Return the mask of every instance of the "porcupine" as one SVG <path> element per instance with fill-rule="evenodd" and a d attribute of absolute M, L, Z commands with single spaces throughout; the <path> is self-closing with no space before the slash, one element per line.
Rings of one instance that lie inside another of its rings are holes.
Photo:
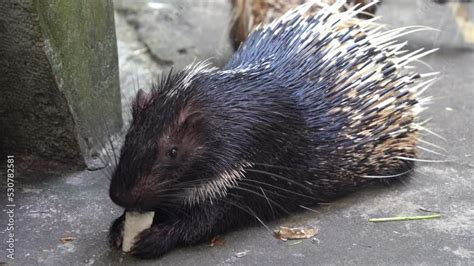
<path fill-rule="evenodd" d="M 402 51 L 405 44 L 395 41 L 398 36 L 423 29 L 419 27 L 408 27 L 386 31 L 372 20 L 367 21 L 357 20 L 355 16 L 370 6 L 354 7 L 344 12 L 338 12 L 340 3 L 325 7 L 314 15 L 306 15 L 313 3 L 297 7 L 271 23 L 257 28 L 221 70 L 199 63 L 165 77 L 147 94 L 140 90 L 132 107 L 133 118 L 122 148 L 119 161 L 111 179 L 110 198 L 127 211 L 155 211 L 153 225 L 138 235 L 130 254 L 143 258 L 159 257 L 176 246 L 195 244 L 237 227 L 270 220 L 309 206 L 330 200 L 382 180 L 402 178 L 411 173 L 417 153 L 418 115 L 425 107 L 419 96 L 432 82 L 431 74 L 418 74 L 406 65 L 433 51 Z M 109 238 L 112 245 L 120 248 L 124 221 L 123 214 L 111 226 Z"/>

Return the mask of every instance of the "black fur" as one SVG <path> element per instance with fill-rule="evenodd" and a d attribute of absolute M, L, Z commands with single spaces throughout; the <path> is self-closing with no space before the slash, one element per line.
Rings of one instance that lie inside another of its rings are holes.
<path fill-rule="evenodd" d="M 366 96 L 349 98 L 344 88 L 338 88 L 341 70 L 357 72 L 356 66 L 375 60 L 390 66 L 390 62 L 384 61 L 386 50 L 369 49 L 363 56 L 337 57 L 324 61 L 326 39 L 316 39 L 301 50 L 303 39 L 295 43 L 290 42 L 296 33 L 302 33 L 302 28 L 285 30 L 299 22 L 294 19 L 282 24 L 278 35 L 265 28 L 254 32 L 223 70 L 189 69 L 163 78 L 160 84 L 154 87 L 150 95 L 140 92 L 133 108 L 133 120 L 121 151 L 120 161 L 114 173 L 110 188 L 110 198 L 128 211 L 155 211 L 153 226 L 139 235 L 131 253 L 140 258 L 156 258 L 179 245 L 193 245 L 236 227 L 274 219 L 308 206 L 332 199 L 380 180 L 363 176 L 408 174 L 414 164 L 396 156 L 415 158 L 415 130 L 409 127 L 415 117 L 408 115 L 401 119 L 403 113 L 407 114 L 416 102 L 411 94 L 402 91 L 405 85 L 389 89 L 379 85 L 381 79 L 355 88 L 357 94 Z M 375 109 L 369 103 L 373 95 L 389 93 L 398 98 L 393 104 L 401 108 L 387 115 L 382 108 Z M 237 170 L 243 165 L 243 176 L 226 187 L 211 185 L 222 173 Z M 113 246 L 120 248 L 124 215 L 111 226 L 110 239 Z M 402 77 L 416 77 L 390 70 L 383 78 L 387 81 L 395 81 Z M 198 186 L 208 186 L 212 191 L 203 198 L 190 193 Z M 326 22 L 322 16 L 305 19 L 312 26 Z M 331 36 L 342 41 L 356 38 L 347 33 Z M 354 128 L 353 116 L 358 112 L 364 115 Z M 393 133 L 402 127 L 406 128 L 405 132 Z M 361 47 L 366 41 L 358 35 Z M 345 107 L 349 108 L 348 112 L 339 111 Z M 358 33 L 356 25 L 352 30 Z"/>

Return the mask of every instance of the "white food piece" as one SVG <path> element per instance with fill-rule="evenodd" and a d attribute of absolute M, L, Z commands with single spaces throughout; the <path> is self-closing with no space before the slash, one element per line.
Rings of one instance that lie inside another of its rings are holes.
<path fill-rule="evenodd" d="M 123 235 L 122 250 L 125 252 L 129 252 L 134 243 L 135 237 L 141 232 L 146 229 L 150 228 L 152 224 L 154 216 L 154 212 L 147 212 L 143 213 L 135 212 L 126 212 L 125 217 L 124 231 Z"/>

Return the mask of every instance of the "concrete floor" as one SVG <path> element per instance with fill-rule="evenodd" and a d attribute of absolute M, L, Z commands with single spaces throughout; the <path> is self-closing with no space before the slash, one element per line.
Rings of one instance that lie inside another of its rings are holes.
<path fill-rule="evenodd" d="M 16 187 L 16 263 L 20 265 L 89 264 L 104 265 L 129 264 L 156 265 L 211 265 L 216 264 L 277 265 L 352 264 L 366 265 L 382 264 L 469 265 L 474 263 L 474 149 L 474 86 L 474 47 L 463 43 L 450 10 L 444 6 L 433 5 L 425 1 L 385 1 L 377 14 L 384 16 L 382 21 L 395 26 L 419 24 L 440 28 L 441 32 L 424 33 L 408 37 L 412 47 L 440 47 L 440 51 L 424 59 L 433 69 L 442 72 L 440 79 L 426 94 L 433 95 L 436 101 L 423 116 L 432 118 L 428 128 L 445 137 L 445 141 L 429 135 L 423 138 L 447 149 L 449 163 L 419 163 L 413 179 L 408 184 L 368 189 L 348 196 L 333 203 L 315 208 L 320 213 L 308 212 L 267 224 L 273 229 L 283 225 L 295 225 L 319 227 L 319 233 L 316 237 L 294 245 L 277 240 L 262 227 L 255 227 L 232 232 L 223 236 L 224 245 L 215 247 L 204 244 L 194 247 L 176 249 L 159 260 L 151 261 L 138 261 L 109 248 L 106 242 L 107 229 L 111 221 L 122 212 L 108 199 L 108 182 L 106 171 L 82 172 L 58 178 L 45 178 L 39 183 L 17 182 Z M 440 211 L 443 218 L 434 220 L 382 223 L 375 224 L 368 222 L 368 217 L 379 217 L 420 214 L 419 208 Z M 440 156 L 422 153 L 422 158 L 435 159 L 447 159 Z M 59 239 L 71 236 L 76 239 L 63 245 Z M 5 248 L 1 246 L 0 261 L 5 261 Z M 6 221 L 5 212 L 1 212 L 1 222 Z M 0 231 L 0 239 L 6 238 L 5 231 Z M 6 203 L 3 196 L 0 202 L 3 207 Z"/>

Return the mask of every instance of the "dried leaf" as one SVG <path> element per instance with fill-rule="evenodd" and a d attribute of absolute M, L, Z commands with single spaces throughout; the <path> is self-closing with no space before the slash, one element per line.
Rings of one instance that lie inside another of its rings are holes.
<path fill-rule="evenodd" d="M 67 236 L 69 237 L 64 237 L 60 239 L 60 242 L 63 244 L 65 244 L 72 241 L 76 240 L 78 238 L 71 236 Z"/>
<path fill-rule="evenodd" d="M 210 243 L 209 246 L 211 247 L 218 246 L 222 246 L 224 243 L 224 239 L 220 238 L 220 236 L 216 236 L 212 238 Z"/>
<path fill-rule="evenodd" d="M 275 231 L 275 237 L 283 241 L 301 239 L 307 239 L 312 237 L 318 233 L 318 230 L 314 228 L 304 228 L 302 227 L 292 228 L 281 226 L 280 229 Z"/>

